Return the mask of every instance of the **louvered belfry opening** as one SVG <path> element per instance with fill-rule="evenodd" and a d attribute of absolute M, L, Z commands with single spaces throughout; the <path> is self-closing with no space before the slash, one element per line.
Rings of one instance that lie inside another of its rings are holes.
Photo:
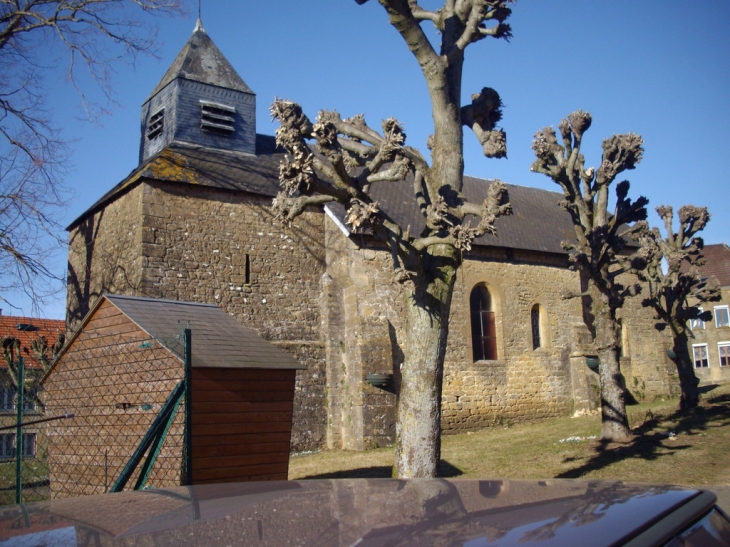
<path fill-rule="evenodd" d="M 219 135 L 230 136 L 235 132 L 235 115 L 236 111 L 235 107 L 203 100 L 200 100 L 201 114 L 201 130 L 208 131 Z"/>

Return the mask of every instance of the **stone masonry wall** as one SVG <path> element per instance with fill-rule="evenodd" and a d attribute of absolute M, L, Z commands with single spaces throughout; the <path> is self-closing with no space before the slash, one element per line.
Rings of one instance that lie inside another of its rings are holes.
<path fill-rule="evenodd" d="M 567 257 L 525 251 L 490 248 L 471 252 L 459 273 L 453 297 L 444 375 L 442 427 L 445 433 L 456 433 L 501 424 L 569 414 L 577 410 L 595 410 L 598 405 L 597 375 L 587 367 L 586 356 L 595 355 L 587 329 L 584 325 L 580 298 L 564 299 L 564 293 L 580 291 L 579 274 L 568 269 Z M 336 335 L 325 341 L 328 361 L 329 446 L 358 449 L 392 443 L 395 394 L 367 385 L 366 374 L 372 372 L 393 372 L 397 387 L 403 352 L 402 296 L 391 280 L 392 263 L 388 252 L 358 247 L 356 238 L 347 239 L 334 222 L 327 220 L 327 272 L 323 288 L 323 332 Z M 665 397 L 673 392 L 672 370 L 667 368 L 662 338 L 654 328 L 650 313 L 636 299 L 628 301 L 624 311 L 626 350 L 621 362 L 629 389 L 637 400 Z M 498 360 L 473 362 L 469 298 L 472 289 L 482 283 L 490 290 L 496 315 Z M 537 304 L 540 309 L 541 348 L 532 348 L 531 309 Z"/>
<path fill-rule="evenodd" d="M 679 396 L 679 381 L 676 367 L 666 353 L 672 346 L 671 334 L 666 330 L 660 333 L 655 327 L 654 312 L 649 308 L 642 307 L 641 302 L 645 296 L 642 292 L 635 297 L 627 298 L 623 307 L 617 314 L 622 324 L 622 346 L 621 369 L 628 390 L 637 402 L 649 401 Z M 620 280 L 627 286 L 632 280 L 624 278 Z"/>
<path fill-rule="evenodd" d="M 223 192 L 201 187 L 157 183 L 145 185 L 143 204 L 142 252 L 144 256 L 143 292 L 148 296 L 188 301 L 215 303 L 266 339 L 298 359 L 309 368 L 298 373 L 295 397 L 295 419 L 291 448 L 297 452 L 321 447 L 325 434 L 326 419 L 324 400 L 324 355 L 319 332 L 319 307 L 320 279 L 324 270 L 324 255 L 321 212 L 308 212 L 298 218 L 294 227 L 286 227 L 272 217 L 269 198 Z"/>
<path fill-rule="evenodd" d="M 509 254 L 500 249 L 484 249 L 476 252 L 466 260 L 459 274 L 453 296 L 449 338 L 445 364 L 443 402 L 443 427 L 446 432 L 462 432 L 496 424 L 569 414 L 573 409 L 573 400 L 571 370 L 568 357 L 574 344 L 574 324 L 581 321 L 580 301 L 563 299 L 562 294 L 566 289 L 577 290 L 577 275 L 566 268 L 566 264 L 558 257 L 550 261 L 535 254 L 516 251 Z M 497 361 L 473 361 L 469 298 L 474 286 L 485 285 L 490 292 L 497 328 Z M 531 310 L 536 303 L 540 308 L 541 347 L 532 350 Z"/>
<path fill-rule="evenodd" d="M 369 373 L 393 373 L 397 384 L 402 357 L 398 333 L 402 332 L 401 319 L 401 296 L 392 281 L 392 265 L 387 252 L 359 248 L 352 240 L 346 238 L 335 222 L 328 218 L 326 225 L 327 272 L 322 284 L 323 328 L 328 362 L 327 383 L 329 424 L 328 429 L 328 447 L 360 450 L 389 444 L 394 441 L 395 405 L 395 384 L 381 388 L 368 384 L 365 379 Z"/>
<path fill-rule="evenodd" d="M 575 338 L 575 323 L 581 323 L 580 302 L 561 298 L 565 288 L 577 289 L 577 275 L 567 270 L 564 258 L 549 259 L 537 254 L 489 250 L 468 258 L 459 274 L 454 296 L 445 366 L 442 427 L 446 433 L 480 428 L 504 421 L 520 421 L 570 413 L 573 409 L 572 373 L 568 357 Z M 392 372 L 397 387 L 403 355 L 402 296 L 399 285 L 392 284 L 392 263 L 388 252 L 359 247 L 328 220 L 327 227 L 327 286 L 330 323 L 345 324 L 341 340 L 328 342 L 328 392 L 331 411 L 329 446 L 359 449 L 392 443 L 395 395 L 389 391 L 372 387 L 364 380 L 369 372 Z M 500 360 L 473 363 L 472 354 L 469 297 L 472 288 L 479 283 L 487 284 L 497 304 L 497 318 Z M 544 312 L 542 323 L 544 347 L 532 351 L 530 311 L 534 304 L 540 304 Z"/>
<path fill-rule="evenodd" d="M 142 238 L 142 187 L 137 186 L 117 199 L 102 210 L 90 216 L 69 232 L 67 288 L 67 314 L 66 323 L 68 331 L 75 331 L 100 295 L 105 292 L 132 295 L 139 294 L 142 272 L 141 242 Z"/>

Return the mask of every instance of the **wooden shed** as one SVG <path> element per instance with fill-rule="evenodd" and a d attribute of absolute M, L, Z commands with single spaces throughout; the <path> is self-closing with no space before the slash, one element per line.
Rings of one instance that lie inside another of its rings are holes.
<path fill-rule="evenodd" d="M 190 393 L 191 471 L 192 484 L 241 481 L 287 479 L 296 370 L 305 367 L 214 305 L 104 294 L 89 313 L 77 332 L 72 336 L 44 380 L 46 409 L 55 414 L 75 413 L 75 418 L 49 424 L 49 454 L 52 493 L 57 497 L 108 491 L 185 376 L 183 332 L 187 327 L 192 332 Z M 185 408 L 171 420 L 147 484 L 154 487 L 179 485 L 182 479 L 183 441 Z"/>

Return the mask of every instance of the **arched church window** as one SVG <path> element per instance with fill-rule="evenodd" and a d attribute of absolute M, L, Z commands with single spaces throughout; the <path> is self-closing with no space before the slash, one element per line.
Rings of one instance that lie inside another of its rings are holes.
<path fill-rule="evenodd" d="M 541 326 L 540 308 L 539 304 L 535 304 L 531 310 L 531 321 L 532 343 L 533 351 L 541 347 L 542 347 Z"/>
<path fill-rule="evenodd" d="M 496 333 L 496 324 L 491 295 L 486 287 L 482 285 L 478 285 L 472 290 L 470 298 L 471 322 L 472 333 L 473 355 L 474 361 L 485 360 L 497 360 Z"/>

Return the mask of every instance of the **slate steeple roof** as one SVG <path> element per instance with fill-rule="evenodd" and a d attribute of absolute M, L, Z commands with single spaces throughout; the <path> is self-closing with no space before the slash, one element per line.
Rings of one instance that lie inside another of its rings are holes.
<path fill-rule="evenodd" d="M 158 84 L 150 95 L 151 98 L 172 81 L 177 78 L 183 78 L 204 83 L 247 93 L 254 93 L 247 85 L 203 29 L 201 22 L 199 19 L 192 35 Z"/>
<path fill-rule="evenodd" d="M 256 155 L 256 96 L 210 38 L 198 20 L 192 35 L 175 59 L 142 107 L 141 118 L 140 164 L 144 163 L 174 143 L 185 143 L 220 150 L 244 152 L 252 155 Z"/>

